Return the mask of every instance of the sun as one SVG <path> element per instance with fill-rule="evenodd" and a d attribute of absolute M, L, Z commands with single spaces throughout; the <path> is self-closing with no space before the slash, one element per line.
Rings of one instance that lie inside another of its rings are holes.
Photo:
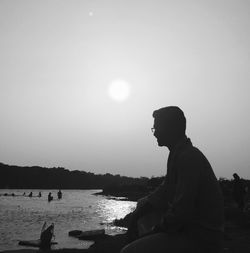
<path fill-rule="evenodd" d="M 130 87 L 129 83 L 123 80 L 118 79 L 118 80 L 113 80 L 109 86 L 108 93 L 110 97 L 114 100 L 118 102 L 122 102 L 128 99 L 128 98 L 130 94 Z"/>

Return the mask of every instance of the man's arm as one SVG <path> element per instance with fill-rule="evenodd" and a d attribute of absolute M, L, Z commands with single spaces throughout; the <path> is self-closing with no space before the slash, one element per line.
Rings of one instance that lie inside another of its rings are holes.
<path fill-rule="evenodd" d="M 143 198 L 139 199 L 137 204 L 137 208 L 140 208 L 146 204 L 150 204 L 153 208 L 157 209 L 161 209 L 165 207 L 167 207 L 168 202 L 167 195 L 168 189 L 167 185 L 167 181 L 166 177 L 165 177 L 162 183 L 151 193 Z"/>
<path fill-rule="evenodd" d="M 184 155 L 180 157 L 178 162 L 176 166 L 177 166 L 177 180 L 176 191 L 171 209 L 166 215 L 163 221 L 163 226 L 168 230 L 173 231 L 177 231 L 181 227 L 187 223 L 193 222 L 193 218 L 196 198 L 199 192 L 199 187 L 201 175 L 201 169 L 203 165 L 202 159 L 198 156 L 194 154 L 190 154 L 188 155 Z"/>

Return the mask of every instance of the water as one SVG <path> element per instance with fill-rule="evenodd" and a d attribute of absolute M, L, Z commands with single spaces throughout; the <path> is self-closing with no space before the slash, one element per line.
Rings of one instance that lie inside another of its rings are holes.
<path fill-rule="evenodd" d="M 41 190 L 42 198 L 37 197 L 40 190 L 0 190 L 0 251 L 6 250 L 23 249 L 28 247 L 18 245 L 19 240 L 33 240 L 39 238 L 42 226 L 45 220 L 49 224 L 53 222 L 55 225 L 55 241 L 59 243 L 53 246 L 53 249 L 64 248 L 88 248 L 93 242 L 80 240 L 68 236 L 68 232 L 72 230 L 90 230 L 104 228 L 107 234 L 123 233 L 123 229 L 108 224 L 115 219 L 123 218 L 128 213 L 135 209 L 136 202 L 107 199 L 103 196 L 97 196 L 92 194 L 101 190 L 62 190 L 63 196 L 61 200 L 57 200 L 57 191 L 53 190 Z M 55 199 L 49 203 L 47 197 L 50 191 Z M 27 196 L 30 191 L 34 192 L 32 198 L 22 195 L 25 191 Z M 8 196 L 3 196 L 4 192 L 10 194 L 14 193 L 16 197 Z"/>

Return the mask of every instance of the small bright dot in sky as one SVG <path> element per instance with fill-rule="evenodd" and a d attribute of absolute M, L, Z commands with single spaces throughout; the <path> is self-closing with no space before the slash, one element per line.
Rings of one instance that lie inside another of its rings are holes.
<path fill-rule="evenodd" d="M 113 81 L 112 81 L 109 87 L 108 92 L 109 96 L 114 100 L 119 102 L 123 102 L 124 101 L 129 97 L 130 92 L 130 88 L 129 83 L 123 80 L 115 80 Z"/>

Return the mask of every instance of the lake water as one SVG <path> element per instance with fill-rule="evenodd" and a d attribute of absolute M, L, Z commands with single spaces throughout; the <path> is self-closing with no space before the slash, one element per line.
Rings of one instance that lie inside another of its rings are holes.
<path fill-rule="evenodd" d="M 68 232 L 72 230 L 90 230 L 104 228 L 108 234 L 124 233 L 124 229 L 113 226 L 109 224 L 115 219 L 123 218 L 128 213 L 135 209 L 136 202 L 109 199 L 103 196 L 92 194 L 101 190 L 62 190 L 63 196 L 61 200 L 57 200 L 57 190 L 51 190 L 0 190 L 0 251 L 18 249 L 23 249 L 28 247 L 18 245 L 19 240 L 33 240 L 39 238 L 42 226 L 45 221 L 49 224 L 55 223 L 55 241 L 59 243 L 52 248 L 88 248 L 93 242 L 80 240 L 68 236 Z M 49 203 L 47 200 L 47 196 L 50 191 L 55 199 Z M 34 192 L 32 198 L 23 195 L 24 191 L 28 195 L 30 191 Z M 15 193 L 15 197 L 9 196 L 3 196 L 5 192 L 9 194 Z M 39 191 L 43 194 L 40 199 L 38 196 Z"/>

